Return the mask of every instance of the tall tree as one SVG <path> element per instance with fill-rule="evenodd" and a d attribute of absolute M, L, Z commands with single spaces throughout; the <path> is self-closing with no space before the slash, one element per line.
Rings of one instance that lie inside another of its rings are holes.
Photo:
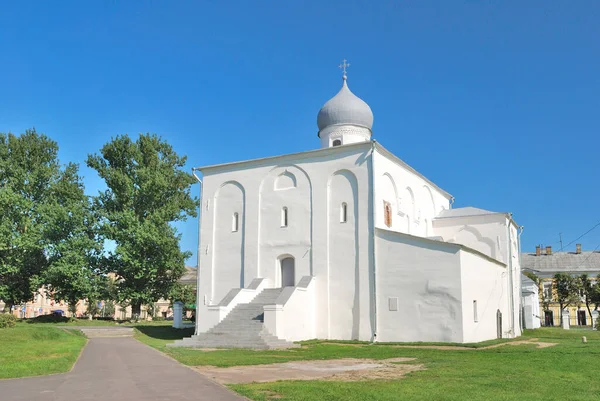
<path fill-rule="evenodd" d="M 135 142 L 126 135 L 117 137 L 105 145 L 98 154 L 88 156 L 87 165 L 96 170 L 108 188 L 97 197 L 96 205 L 102 217 L 101 232 L 108 240 L 114 241 L 117 247 L 105 258 L 106 268 L 117 275 L 118 296 L 120 302 L 130 302 L 133 315 L 140 315 L 141 305 L 153 303 L 168 296 L 171 289 L 185 272 L 184 261 L 191 253 L 181 251 L 179 245 L 180 236 L 171 223 L 186 220 L 188 216 L 196 216 L 197 200 L 190 195 L 191 186 L 195 181 L 192 175 L 182 170 L 187 158 L 178 156 L 170 145 L 154 134 L 141 134 Z"/>
<path fill-rule="evenodd" d="M 92 208 L 91 200 L 84 194 L 84 188 L 81 179 L 78 175 L 76 165 L 70 164 L 66 167 L 63 175 L 53 188 L 52 195 L 46 205 L 46 226 L 51 228 L 46 235 L 50 245 L 47 249 L 46 254 L 49 261 L 49 265 L 45 275 L 45 281 L 49 286 L 55 300 L 67 300 L 71 312 L 74 316 L 79 300 L 87 300 L 89 304 L 95 303 L 99 298 L 101 289 L 106 278 L 102 275 L 98 266 L 98 261 L 102 251 L 102 242 L 97 234 L 98 219 Z"/>
<path fill-rule="evenodd" d="M 556 301 L 560 304 L 561 324 L 562 326 L 562 312 L 564 308 L 572 304 L 576 303 L 579 298 L 578 288 L 578 284 L 576 279 L 570 275 L 566 273 L 560 273 L 554 274 L 554 284 L 556 291 Z"/>
<path fill-rule="evenodd" d="M 42 275 L 49 264 L 44 251 L 49 244 L 45 235 L 52 227 L 45 227 L 47 207 L 47 203 L 51 199 L 53 188 L 62 175 L 58 159 L 58 147 L 56 143 L 44 135 L 40 135 L 33 129 L 19 136 L 11 134 L 0 134 L 0 211 L 0 285 L 0 297 L 5 303 L 5 308 L 9 310 L 11 306 L 20 304 L 32 299 L 34 293 L 42 283 Z"/>
<path fill-rule="evenodd" d="M 58 144 L 32 129 L 19 136 L 0 134 L 0 209 L 4 212 L 0 217 L 0 297 L 10 306 L 31 300 L 35 291 L 43 284 L 51 284 L 56 297 L 75 303 L 86 294 L 85 288 L 89 286 L 91 265 L 89 258 L 99 247 L 94 234 L 88 199 L 84 194 L 84 188 L 76 164 L 61 165 L 58 158 Z M 65 291 L 70 294 L 64 297 Z"/>

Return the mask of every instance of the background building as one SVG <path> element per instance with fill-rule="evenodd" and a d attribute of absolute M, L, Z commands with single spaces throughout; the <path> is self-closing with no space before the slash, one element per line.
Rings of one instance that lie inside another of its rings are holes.
<path fill-rule="evenodd" d="M 553 286 L 553 278 L 556 273 L 566 273 L 574 277 L 586 274 L 595 281 L 600 273 L 600 251 L 583 251 L 578 243 L 573 251 L 553 252 L 551 245 L 544 248 L 537 246 L 535 253 L 522 253 L 522 265 L 523 271 L 530 271 L 542 279 L 540 299 L 541 324 L 545 326 L 560 326 L 560 306 L 555 300 L 555 292 Z M 579 301 L 568 307 L 570 314 L 570 326 L 591 326 L 591 316 L 582 297 Z"/>

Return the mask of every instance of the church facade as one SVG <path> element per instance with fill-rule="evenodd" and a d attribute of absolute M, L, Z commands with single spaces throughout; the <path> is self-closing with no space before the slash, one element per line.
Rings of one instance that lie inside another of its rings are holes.
<path fill-rule="evenodd" d="M 256 347 L 248 331 L 281 344 L 314 338 L 389 342 L 400 341 L 473 342 L 520 335 L 520 302 L 519 227 L 509 213 L 496 213 L 470 207 L 452 209 L 453 197 L 372 139 L 373 115 L 369 106 L 349 90 L 345 73 L 341 91 L 323 106 L 318 115 L 320 150 L 198 168 L 203 175 L 200 233 L 196 335 L 180 345 L 199 346 L 226 345 Z M 222 344 L 224 338 L 232 344 Z"/>

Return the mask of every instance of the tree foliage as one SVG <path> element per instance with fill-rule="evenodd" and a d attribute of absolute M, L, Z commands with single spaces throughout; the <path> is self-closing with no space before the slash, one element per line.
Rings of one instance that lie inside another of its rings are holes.
<path fill-rule="evenodd" d="M 185 270 L 184 263 L 189 254 L 180 250 L 179 244 L 180 236 L 171 224 L 196 215 L 197 200 L 190 195 L 191 185 L 195 182 L 192 175 L 182 171 L 186 158 L 178 156 L 169 144 L 154 134 L 141 134 L 135 142 L 127 136 L 119 136 L 103 146 L 99 154 L 88 155 L 87 165 L 96 170 L 108 187 L 95 198 L 95 206 L 101 216 L 101 233 L 105 238 L 114 242 L 117 246 L 105 257 L 104 268 L 117 274 L 118 302 L 131 302 L 133 314 L 139 314 L 142 304 L 150 304 L 168 296 L 170 291 Z"/>
<path fill-rule="evenodd" d="M 563 309 L 570 305 L 575 304 L 580 301 L 578 280 L 567 273 L 560 272 L 554 275 L 554 279 L 553 283 L 555 288 L 556 300 L 560 305 L 561 321 L 562 324 L 562 313 Z"/>
<path fill-rule="evenodd" d="M 19 136 L 0 134 L 0 208 L 3 212 L 0 216 L 0 297 L 9 306 L 23 303 L 32 299 L 35 291 L 43 284 L 52 284 L 55 299 L 73 301 L 86 296 L 85 288 L 89 283 L 92 270 L 91 256 L 98 250 L 88 199 L 85 195 L 83 185 L 78 174 L 78 166 L 72 163 L 62 167 L 58 158 L 58 146 L 56 142 L 32 129 Z"/>

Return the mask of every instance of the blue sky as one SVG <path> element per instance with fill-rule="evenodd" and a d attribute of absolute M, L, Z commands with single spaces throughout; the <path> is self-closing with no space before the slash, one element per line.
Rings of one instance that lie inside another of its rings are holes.
<path fill-rule="evenodd" d="M 32 126 L 59 142 L 61 160 L 80 163 L 88 194 L 96 194 L 103 184 L 84 164 L 85 157 L 119 134 L 157 133 L 188 157 L 188 167 L 318 149 L 316 115 L 321 105 L 339 90 L 341 83 L 338 65 L 343 58 L 350 60 L 349 83 L 353 92 L 369 103 L 375 115 L 373 138 L 456 197 L 455 207 L 472 206 L 511 213 L 525 229 L 522 240 L 524 250 L 533 250 L 537 243 L 558 245 L 560 232 L 566 245 L 600 220 L 598 206 L 600 197 L 598 148 L 600 144 L 600 2 L 530 1 L 477 2 L 419 1 L 226 1 L 218 2 L 167 1 L 39 2 L 4 2 L 0 7 L 0 132 L 19 133 Z M 197 221 L 191 220 L 180 226 L 183 250 L 195 251 L 197 238 Z M 585 250 L 600 246 L 600 227 L 580 239 Z"/>

